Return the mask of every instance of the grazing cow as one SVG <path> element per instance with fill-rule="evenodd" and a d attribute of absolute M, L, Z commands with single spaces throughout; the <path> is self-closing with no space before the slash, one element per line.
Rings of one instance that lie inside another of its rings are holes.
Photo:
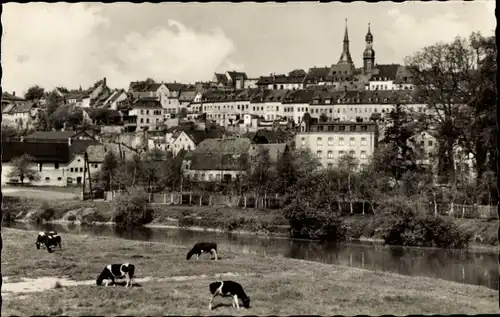
<path fill-rule="evenodd" d="M 232 297 L 233 301 L 232 306 L 238 309 L 240 308 L 239 303 L 239 299 L 242 299 L 243 307 L 248 308 L 250 307 L 250 299 L 244 291 L 242 286 L 238 283 L 233 281 L 222 281 L 220 278 L 218 281 L 214 282 L 209 285 L 210 292 L 212 296 L 209 303 L 209 310 L 212 310 L 212 302 L 216 296 L 227 297 Z"/>
<path fill-rule="evenodd" d="M 205 252 L 208 253 L 212 253 L 214 256 L 216 261 L 217 259 L 217 244 L 212 242 L 199 242 L 194 245 L 192 249 L 188 252 L 186 259 L 188 260 L 195 254 L 197 255 L 197 259 L 199 259 L 200 255 Z"/>
<path fill-rule="evenodd" d="M 49 245 L 52 246 L 56 246 L 58 245 L 61 249 L 61 238 L 56 231 L 50 231 L 46 232 L 39 232 L 38 236 L 37 237 L 36 246 L 38 250 L 42 244 L 46 245 L 48 249 L 50 249 Z M 50 253 L 53 250 L 49 250 Z"/>
<path fill-rule="evenodd" d="M 135 265 L 128 263 L 122 264 L 111 264 L 106 266 L 103 270 L 101 274 L 97 277 L 96 282 L 98 286 L 102 285 L 103 280 L 106 280 L 105 286 L 108 286 L 110 280 L 114 287 L 115 285 L 116 287 L 115 280 L 116 279 L 126 278 L 126 283 L 125 287 L 132 286 L 132 281 L 134 277 L 135 269 Z"/>

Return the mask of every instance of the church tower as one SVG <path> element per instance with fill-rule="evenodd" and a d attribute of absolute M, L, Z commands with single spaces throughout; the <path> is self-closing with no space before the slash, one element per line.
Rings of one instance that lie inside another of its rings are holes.
<path fill-rule="evenodd" d="M 347 19 L 345 19 L 346 24 L 345 29 L 345 33 L 343 43 L 343 51 L 339 60 L 338 64 L 344 64 L 350 65 L 353 69 L 354 67 L 354 63 L 353 63 L 349 49 L 349 41 L 347 23 Z"/>
<path fill-rule="evenodd" d="M 365 38 L 366 46 L 366 47 L 363 53 L 363 68 L 365 73 L 371 73 L 374 68 L 375 58 L 375 52 L 372 47 L 373 43 L 373 36 L 371 33 L 370 26 L 370 22 L 368 25 L 368 32 Z"/>

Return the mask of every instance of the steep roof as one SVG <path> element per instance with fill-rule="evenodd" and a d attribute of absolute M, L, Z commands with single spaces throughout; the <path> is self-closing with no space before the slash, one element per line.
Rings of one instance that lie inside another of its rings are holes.
<path fill-rule="evenodd" d="M 2 100 L 11 101 L 25 101 L 25 99 L 17 96 L 15 96 L 6 92 L 3 92 L 2 95 Z"/>
<path fill-rule="evenodd" d="M 245 72 L 229 71 L 227 73 L 229 76 L 232 82 L 236 82 L 239 78 L 243 78 L 245 80 L 249 79 L 248 78 Z"/>
<path fill-rule="evenodd" d="M 194 152 L 198 153 L 215 154 L 215 153 L 238 154 L 247 153 L 251 145 L 250 139 L 246 138 L 230 138 L 226 139 L 206 139 L 198 145 Z"/>
<path fill-rule="evenodd" d="M 259 129 L 254 135 L 252 139 L 252 141 L 258 144 L 273 144 L 284 143 L 288 140 L 287 139 L 286 133 L 277 131 L 272 131 L 265 129 Z"/>
<path fill-rule="evenodd" d="M 185 160 L 190 162 L 190 170 L 197 170 L 201 171 L 214 170 L 230 170 L 234 171 L 243 170 L 243 168 L 240 158 L 232 155 L 219 155 L 200 153 L 191 153 L 192 154 Z"/>
<path fill-rule="evenodd" d="M 179 91 L 183 89 L 184 87 L 184 85 L 180 83 L 167 83 L 165 84 L 167 88 L 171 91 Z"/>
<path fill-rule="evenodd" d="M 293 91 L 286 96 L 284 102 L 282 103 L 309 103 L 311 102 L 314 95 L 314 91 L 307 90 L 301 89 L 302 90 L 297 90 Z"/>
<path fill-rule="evenodd" d="M 181 101 L 193 101 L 196 96 L 197 93 L 199 93 L 195 90 L 183 90 L 180 92 L 179 99 Z"/>
<path fill-rule="evenodd" d="M 397 64 L 384 64 L 380 65 L 376 65 L 376 69 L 378 69 L 378 73 L 373 74 L 370 80 L 375 81 L 395 80 L 398 70 L 401 65 Z"/>
<path fill-rule="evenodd" d="M 48 162 L 59 163 L 67 163 L 70 159 L 70 149 L 68 143 L 58 143 L 36 142 L 30 142 L 6 141 L 2 143 L 2 162 L 8 162 L 15 158 L 27 153 L 35 158 L 35 162 L 40 163 Z"/>
<path fill-rule="evenodd" d="M 162 84 L 163 83 L 156 83 L 144 81 L 138 81 L 136 82 L 131 82 L 129 86 L 130 91 L 135 92 L 155 92 L 159 89 Z"/>
<path fill-rule="evenodd" d="M 102 163 L 107 152 L 110 151 L 116 154 L 117 157 L 120 158 L 120 149 L 122 154 L 125 159 L 131 159 L 137 152 L 125 146 L 120 146 L 117 144 L 109 143 L 102 144 L 92 145 L 88 146 L 87 150 L 88 158 L 89 162 L 96 163 Z"/>
<path fill-rule="evenodd" d="M 82 137 L 89 139 L 94 139 L 91 135 L 84 131 L 36 131 L 24 137 L 24 141 L 36 141 L 40 142 L 49 141 L 53 142 L 60 141 L 67 144 L 69 138 Z"/>
<path fill-rule="evenodd" d="M 142 98 L 135 101 L 132 106 L 134 108 L 144 108 L 153 109 L 151 108 L 158 109 L 162 109 L 162 106 L 160 102 L 155 98 Z"/>
<path fill-rule="evenodd" d="M 220 84 L 227 85 L 228 83 L 228 79 L 225 74 L 223 74 L 215 73 L 215 77 L 218 84 Z"/>

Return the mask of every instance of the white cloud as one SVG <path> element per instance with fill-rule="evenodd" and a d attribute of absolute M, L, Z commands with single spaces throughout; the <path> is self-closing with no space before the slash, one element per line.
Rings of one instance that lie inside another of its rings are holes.
<path fill-rule="evenodd" d="M 105 76 L 110 86 L 126 88 L 129 82 L 150 77 L 156 80 L 186 82 L 211 78 L 215 69 L 222 65 L 233 64 L 228 58 L 235 49 L 233 42 L 219 29 L 204 33 L 195 32 L 177 21 L 169 20 L 168 26 L 155 29 L 146 34 L 132 32 L 119 39 L 110 42 L 103 39 L 98 31 L 110 25 L 110 21 L 104 16 L 100 10 L 81 3 L 75 4 L 58 3 L 54 4 L 33 3 L 27 4 L 5 4 L 2 19 L 4 34 L 2 40 L 2 62 L 3 72 L 2 85 L 7 91 L 16 90 L 19 95 L 32 85 L 38 84 L 48 90 L 58 86 L 65 86 L 70 88 L 86 87 Z"/>
<path fill-rule="evenodd" d="M 474 23 L 470 23 L 472 20 L 463 20 L 451 10 L 443 14 L 428 14 L 423 18 L 417 20 L 412 14 L 401 12 L 406 11 L 414 6 L 417 10 L 417 5 L 421 6 L 424 4 L 408 3 L 401 5 L 401 10 L 398 8 L 391 9 L 387 13 L 392 22 L 392 27 L 391 31 L 384 34 L 383 44 L 390 50 L 391 49 L 399 56 L 406 56 L 410 55 L 426 46 L 432 45 L 439 42 L 452 42 L 458 34 L 463 37 L 468 37 L 473 31 L 479 31 L 484 35 L 490 34 L 494 28 L 496 23 L 494 16 L 494 2 L 490 1 L 473 4 L 469 3 L 469 5 L 475 5 L 484 7 L 484 16 L 479 19 L 473 19 Z M 427 3 L 427 7 L 439 4 L 433 4 Z"/>

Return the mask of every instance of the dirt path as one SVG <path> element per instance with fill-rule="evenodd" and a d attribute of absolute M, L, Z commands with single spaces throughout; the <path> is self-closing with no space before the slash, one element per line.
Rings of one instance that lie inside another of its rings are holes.
<path fill-rule="evenodd" d="M 2 287 L 2 296 L 6 297 L 14 294 L 40 292 L 56 288 L 57 283 L 62 287 L 78 286 L 83 285 L 95 285 L 95 280 L 76 281 L 63 277 L 42 277 L 34 279 L 26 278 L 10 282 L 8 277 L 4 277 L 4 281 Z M 230 272 L 224 273 L 212 276 L 207 275 L 177 276 L 162 278 L 145 277 L 141 278 L 134 278 L 133 282 L 135 283 L 171 281 L 180 281 L 211 278 L 215 279 L 221 276 L 225 277 L 242 276 L 253 276 L 258 274 L 252 273 L 242 274 Z"/>

